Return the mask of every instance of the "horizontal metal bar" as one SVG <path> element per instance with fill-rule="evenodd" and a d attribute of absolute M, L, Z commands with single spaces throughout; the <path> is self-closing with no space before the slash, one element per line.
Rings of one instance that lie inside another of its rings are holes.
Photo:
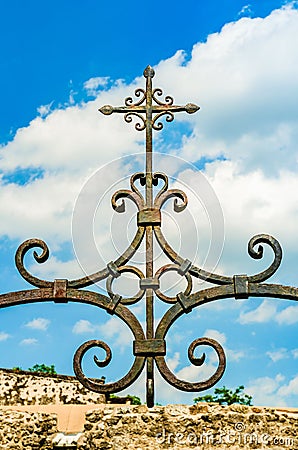
<path fill-rule="evenodd" d="M 160 285 L 159 280 L 155 277 L 151 277 L 153 278 L 144 278 L 140 280 L 140 289 L 155 289 L 153 290 L 159 289 Z"/>
<path fill-rule="evenodd" d="M 154 208 L 147 208 L 138 212 L 137 218 L 137 222 L 138 226 L 151 225 L 161 225 L 161 214 L 159 210 Z"/>
<path fill-rule="evenodd" d="M 147 339 L 143 340 L 133 341 L 133 352 L 135 356 L 165 356 L 166 354 L 166 344 L 165 340 L 161 339 Z"/>

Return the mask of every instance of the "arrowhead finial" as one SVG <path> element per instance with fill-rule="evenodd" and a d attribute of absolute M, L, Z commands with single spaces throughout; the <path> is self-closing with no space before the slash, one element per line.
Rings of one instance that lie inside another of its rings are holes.
<path fill-rule="evenodd" d="M 153 78 L 155 74 L 155 72 L 153 68 L 149 65 L 148 65 L 145 69 L 143 73 L 144 77 L 147 78 Z"/>

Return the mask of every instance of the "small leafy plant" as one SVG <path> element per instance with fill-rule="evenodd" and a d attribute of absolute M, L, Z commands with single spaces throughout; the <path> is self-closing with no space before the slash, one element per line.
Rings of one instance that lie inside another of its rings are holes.
<path fill-rule="evenodd" d="M 29 372 L 42 373 L 48 374 L 52 375 L 57 373 L 54 365 L 48 366 L 44 364 L 35 364 L 33 367 L 29 368 L 28 369 Z"/>
<path fill-rule="evenodd" d="M 230 405 L 235 403 L 245 405 L 252 405 L 252 396 L 247 395 L 243 391 L 245 386 L 241 385 L 234 390 L 228 389 L 224 386 L 221 388 L 216 388 L 213 395 L 209 394 L 204 396 L 200 396 L 193 399 L 195 403 L 202 402 L 215 402 L 221 405 Z"/>

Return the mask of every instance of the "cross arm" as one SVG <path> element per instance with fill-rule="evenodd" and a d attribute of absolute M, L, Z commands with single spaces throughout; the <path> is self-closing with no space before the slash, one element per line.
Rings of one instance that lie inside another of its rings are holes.
<path fill-rule="evenodd" d="M 151 109 L 152 113 L 169 112 L 187 112 L 188 114 L 192 114 L 198 111 L 200 107 L 192 103 L 189 103 L 184 106 L 162 104 L 164 105 L 152 105 Z M 142 105 L 138 105 L 124 106 L 114 107 L 110 105 L 105 105 L 98 110 L 105 115 L 110 115 L 113 113 L 122 113 L 124 114 L 132 112 L 145 113 L 150 109 L 147 107 Z"/>

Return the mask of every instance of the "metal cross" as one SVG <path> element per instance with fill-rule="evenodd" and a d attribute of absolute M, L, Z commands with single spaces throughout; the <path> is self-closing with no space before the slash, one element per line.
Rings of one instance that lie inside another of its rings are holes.
<path fill-rule="evenodd" d="M 115 113 L 121 113 L 126 115 L 124 117 L 126 122 L 132 122 L 132 116 L 136 116 L 141 119 L 141 123 L 138 122 L 135 127 L 138 131 L 142 131 L 146 129 L 146 176 L 147 180 L 146 185 L 149 189 L 152 187 L 152 130 L 162 130 L 163 124 L 158 121 L 161 116 L 166 115 L 166 121 L 170 122 L 174 120 L 173 113 L 180 112 L 185 112 L 192 114 L 198 111 L 199 107 L 195 104 L 189 103 L 184 106 L 173 105 L 173 98 L 169 96 L 165 96 L 165 103 L 162 103 L 157 97 L 162 96 L 162 90 L 158 88 L 152 90 L 152 79 L 155 74 L 154 69 L 148 64 L 143 74 L 146 79 L 146 90 L 139 88 L 135 90 L 135 95 L 142 98 L 133 104 L 133 98 L 129 97 L 125 99 L 125 106 L 115 107 L 108 105 L 103 106 L 98 110 L 103 114 L 108 115 Z M 148 199 L 147 203 L 152 203 L 152 199 Z M 145 118 L 140 114 L 145 112 Z"/>
<path fill-rule="evenodd" d="M 150 408 L 154 403 L 154 364 L 165 381 L 174 387 L 185 392 L 198 392 L 211 388 L 222 378 L 226 365 L 225 349 L 215 340 L 207 337 L 201 337 L 192 341 L 188 348 L 188 360 L 195 366 L 203 366 L 206 356 L 204 352 L 201 357 L 194 356 L 196 349 L 202 346 L 206 346 L 214 350 L 218 358 L 216 371 L 206 380 L 194 382 L 179 379 L 167 365 L 166 337 L 168 332 L 177 319 L 195 308 L 218 300 L 231 298 L 242 299 L 253 297 L 277 298 L 298 301 L 298 287 L 272 284 L 265 281 L 275 274 L 282 261 L 282 250 L 278 241 L 272 236 L 265 234 L 259 234 L 252 237 L 248 244 L 248 253 L 254 259 L 261 259 L 263 255 L 263 245 L 270 246 L 275 258 L 268 268 L 254 275 L 238 274 L 231 276 L 221 275 L 207 271 L 181 256 L 167 241 L 161 228 L 162 218 L 161 209 L 168 199 L 175 198 L 174 207 L 175 212 L 183 211 L 187 205 L 186 193 L 178 189 L 168 189 L 168 178 L 166 174 L 158 172 L 152 174 L 152 130 L 160 130 L 164 126 L 158 119 L 165 114 L 167 122 L 174 120 L 174 113 L 182 111 L 193 113 L 200 109 L 195 105 L 175 106 L 172 97 L 166 96 L 163 104 L 159 99 L 162 94 L 161 88 L 152 90 L 153 69 L 149 66 L 143 71 L 146 79 L 146 90 L 138 89 L 134 92 L 138 99 L 135 103 L 131 97 L 127 98 L 123 107 L 104 106 L 100 110 L 103 114 L 123 113 L 126 122 L 132 122 L 133 115 L 141 120 L 134 126 L 138 130 L 146 130 L 146 173 L 134 173 L 130 178 L 131 189 L 118 190 L 112 197 L 112 207 L 117 211 L 122 213 L 125 209 L 124 199 L 128 198 L 134 202 L 138 208 L 137 219 L 137 231 L 132 241 L 123 253 L 100 269 L 81 278 L 69 280 L 62 277 L 51 281 L 38 278 L 28 271 L 24 263 L 27 253 L 32 253 L 36 263 L 45 263 L 49 256 L 49 249 L 46 243 L 39 239 L 27 239 L 17 249 L 15 259 L 17 269 L 22 277 L 34 288 L 0 294 L 0 308 L 23 304 L 50 301 L 57 303 L 66 303 L 71 302 L 88 304 L 115 315 L 128 326 L 134 336 L 133 347 L 134 361 L 128 372 L 119 380 L 108 383 L 85 376 L 82 366 L 83 357 L 90 349 L 99 348 L 105 351 L 105 358 L 100 360 L 94 355 L 93 360 L 98 367 L 105 367 L 111 362 L 112 354 L 109 344 L 97 339 L 89 340 L 81 345 L 74 354 L 73 368 L 77 378 L 85 388 L 104 394 L 109 394 L 122 391 L 134 383 L 141 374 L 147 363 L 147 404 Z M 185 278 L 187 285 L 184 291 L 170 297 L 161 291 L 159 280 L 161 276 L 170 271 L 174 271 L 180 276 Z M 139 291 L 132 297 L 120 296 L 113 288 L 113 281 L 126 272 L 133 273 L 139 280 Z M 146 236 L 146 274 L 132 264 L 127 265 L 140 246 Z M 153 258 L 153 233 L 160 247 L 171 263 L 163 265 L 154 273 Z M 127 305 L 135 304 L 141 300 L 146 295 L 146 334 L 141 323 Z M 153 295 L 166 304 L 171 304 L 154 328 L 153 322 Z M 84 289 L 102 280 L 106 280 L 107 295 Z M 206 281 L 212 286 L 193 292 L 193 278 Z M 146 199 L 134 184 L 137 180 L 145 187 Z M 157 186 L 154 201 L 152 185 Z M 163 180 L 163 185 L 158 189 L 159 180 Z"/>
<path fill-rule="evenodd" d="M 152 67 L 148 65 L 143 74 L 146 79 L 146 90 L 139 88 L 135 90 L 135 96 L 141 98 L 134 103 L 132 96 L 125 99 L 125 106 L 114 107 L 109 105 L 102 106 L 99 111 L 105 115 L 110 115 L 113 113 L 122 113 L 126 122 L 132 122 L 132 116 L 136 116 L 142 122 L 137 122 L 135 126 L 136 130 L 141 131 L 146 130 L 146 164 L 145 183 L 146 203 L 145 208 L 150 212 L 153 207 L 153 193 L 152 150 L 152 130 L 162 130 L 163 125 L 159 120 L 162 116 L 166 115 L 166 121 L 170 122 L 174 120 L 174 113 L 179 112 L 185 112 L 192 114 L 198 111 L 199 107 L 195 104 L 189 103 L 184 106 L 174 105 L 174 101 L 172 97 L 166 96 L 163 103 L 157 98 L 163 95 L 163 91 L 159 88 L 152 89 L 152 79 L 155 73 Z M 154 339 L 154 290 L 148 286 L 146 289 L 146 339 Z M 146 224 L 146 279 L 151 281 L 154 273 L 153 260 L 153 228 L 152 224 Z M 154 376 L 153 357 L 147 357 L 147 403 L 149 407 L 154 405 Z M 142 114 L 145 114 L 145 118 Z"/>

